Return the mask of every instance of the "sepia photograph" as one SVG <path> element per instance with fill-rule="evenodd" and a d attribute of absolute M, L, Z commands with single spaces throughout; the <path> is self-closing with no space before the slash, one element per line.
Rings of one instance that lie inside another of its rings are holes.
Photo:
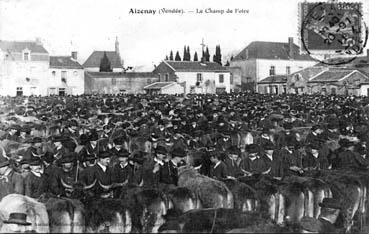
<path fill-rule="evenodd" d="M 139 0 L 0 0 L 0 233 L 277 233 L 369 234 L 369 0 L 363 0 Z"/>

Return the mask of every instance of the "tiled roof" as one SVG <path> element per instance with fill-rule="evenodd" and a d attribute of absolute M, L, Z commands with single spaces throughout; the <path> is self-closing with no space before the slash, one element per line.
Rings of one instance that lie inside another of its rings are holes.
<path fill-rule="evenodd" d="M 83 65 L 83 67 L 100 67 L 100 62 L 104 55 L 104 52 L 106 52 L 108 58 L 111 64 L 111 68 L 123 68 L 122 64 L 121 63 L 121 59 L 119 55 L 114 51 L 94 51 L 88 58 Z"/>
<path fill-rule="evenodd" d="M 23 50 L 28 49 L 32 52 L 37 53 L 41 53 L 48 54 L 48 52 L 42 45 L 35 42 L 29 41 L 0 41 L 0 49 L 4 51 L 10 52 L 14 52 L 21 53 Z"/>
<path fill-rule="evenodd" d="M 220 64 L 213 62 L 207 62 L 201 63 L 201 62 L 181 61 L 163 61 L 166 63 L 176 71 L 179 72 L 229 72 L 226 67 L 220 65 Z"/>
<path fill-rule="evenodd" d="M 343 70 L 333 69 L 324 72 L 315 77 L 312 80 L 308 81 L 313 83 L 317 82 L 334 82 L 338 81 L 348 75 L 354 71 L 355 70 Z"/>
<path fill-rule="evenodd" d="M 86 70 L 85 75 L 86 77 L 95 78 L 155 78 L 156 76 L 154 73 L 150 72 L 125 72 L 127 73 L 119 72 L 87 72 Z"/>
<path fill-rule="evenodd" d="M 53 68 L 61 68 L 78 69 L 83 69 L 82 65 L 80 64 L 76 61 L 71 58 L 71 56 L 50 56 L 50 67 Z"/>
<path fill-rule="evenodd" d="M 278 83 L 286 83 L 287 81 L 287 76 L 285 75 L 273 75 L 275 76 L 270 76 L 264 79 L 257 83 L 259 84 L 263 84 Z"/>
<path fill-rule="evenodd" d="M 244 60 L 253 58 L 264 59 L 273 59 L 290 60 L 288 59 L 295 60 L 301 60 L 314 61 L 308 55 L 304 55 L 300 54 L 300 50 L 297 45 L 293 44 L 293 55 L 290 59 L 289 52 L 289 43 L 275 42 L 253 41 L 239 53 L 235 56 L 233 60 Z"/>
<path fill-rule="evenodd" d="M 144 89 L 159 90 L 167 86 L 169 86 L 175 84 L 175 82 L 155 82 L 155 83 L 145 86 Z"/>

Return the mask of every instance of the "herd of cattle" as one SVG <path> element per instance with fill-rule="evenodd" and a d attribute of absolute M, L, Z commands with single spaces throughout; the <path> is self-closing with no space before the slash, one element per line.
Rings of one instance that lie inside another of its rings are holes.
<path fill-rule="evenodd" d="M 83 193 L 83 188 L 76 186 L 70 198 L 43 196 L 37 200 L 18 194 L 11 194 L 3 198 L 0 203 L 0 220 L 6 220 L 11 212 L 22 212 L 27 214 L 27 221 L 33 224 L 27 228 L 31 231 L 43 233 L 48 232 L 78 233 L 83 232 L 109 232 L 113 233 L 148 232 L 160 232 L 160 227 L 167 222 L 178 221 L 178 232 L 217 232 L 272 233 L 287 232 L 294 233 L 299 230 L 295 225 L 305 216 L 318 218 L 320 211 L 319 203 L 326 197 L 333 197 L 342 201 L 343 207 L 340 214 L 340 225 L 345 232 L 356 232 L 364 229 L 367 220 L 369 173 L 357 171 L 353 172 L 341 171 L 313 171 L 303 177 L 291 176 L 278 180 L 265 175 L 242 177 L 236 180 L 218 181 L 202 175 L 193 166 L 184 166 L 179 169 L 179 180 L 177 188 L 166 191 L 161 191 L 154 189 L 143 189 L 139 187 L 126 187 L 120 199 L 89 199 L 87 195 L 82 199 L 73 199 L 77 193 Z M 2 225 L 1 232 L 7 232 L 6 225 Z"/>

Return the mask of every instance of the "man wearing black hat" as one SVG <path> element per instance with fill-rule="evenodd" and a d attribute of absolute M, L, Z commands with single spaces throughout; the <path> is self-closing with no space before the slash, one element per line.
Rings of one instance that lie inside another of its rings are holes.
<path fill-rule="evenodd" d="M 173 185 L 177 186 L 178 180 L 178 166 L 181 162 L 186 156 L 186 152 L 182 149 L 180 148 L 176 148 L 168 155 L 166 159 L 164 159 L 164 165 L 160 168 L 159 173 L 159 183 L 161 183 L 167 185 Z"/>
<path fill-rule="evenodd" d="M 2 140 L 6 139 L 7 140 L 14 141 L 18 141 L 19 139 L 19 134 L 20 126 L 18 125 L 12 125 L 8 128 L 8 132 L 2 137 Z"/>
<path fill-rule="evenodd" d="M 24 180 L 25 186 L 25 195 L 33 198 L 37 198 L 41 195 L 46 192 L 46 178 L 44 174 L 43 173 L 43 165 L 41 159 L 36 157 L 32 157 L 34 158 L 31 158 L 29 163 L 30 167 L 30 173 L 28 173 Z"/>
<path fill-rule="evenodd" d="M 152 159 L 151 157 L 146 160 L 145 161 L 143 165 L 143 186 L 147 188 L 153 188 L 151 187 L 157 188 L 159 184 L 159 173 L 160 169 L 164 166 L 164 160 L 167 156 L 167 151 L 165 147 L 159 144 L 155 150 L 155 155 Z"/>
<path fill-rule="evenodd" d="M 248 153 L 248 156 L 243 159 L 240 163 L 240 168 L 243 173 L 244 174 L 249 176 L 255 174 L 259 174 L 263 173 L 266 169 L 266 167 L 264 162 L 261 158 L 260 153 L 260 147 L 256 144 L 252 144 L 246 147 L 246 149 Z"/>
<path fill-rule="evenodd" d="M 112 197 L 112 192 L 109 187 L 110 186 L 111 186 L 113 182 L 112 169 L 109 167 L 111 156 L 110 152 L 107 151 L 103 151 L 98 153 L 98 160 L 96 164 L 88 172 L 86 177 L 86 181 L 84 181 L 86 185 L 90 185 L 94 183 L 94 181 L 97 181 L 96 185 L 92 189 L 96 197 L 97 197 L 105 198 Z"/>
<path fill-rule="evenodd" d="M 241 170 L 239 166 L 240 160 L 239 162 L 240 157 L 239 159 L 240 152 L 241 153 L 237 147 L 238 146 L 232 146 L 228 148 L 226 152 L 228 154 L 226 158 L 224 160 L 225 165 L 227 166 L 227 170 L 229 174 L 229 176 L 236 178 L 242 174 Z"/>
<path fill-rule="evenodd" d="M 298 144 L 294 139 L 295 138 L 289 138 L 291 139 L 286 138 L 288 139 L 283 147 L 280 151 L 280 157 L 283 162 L 284 168 L 283 172 L 284 171 L 283 175 L 300 175 L 303 173 L 302 164 L 302 156 L 301 154 L 296 148 Z"/>
<path fill-rule="evenodd" d="M 263 148 L 263 152 L 261 156 L 261 160 L 263 161 L 265 165 L 265 169 L 263 169 L 263 174 L 267 174 L 273 177 L 277 178 L 281 178 L 283 175 L 283 163 L 279 154 L 278 151 L 275 150 L 275 146 L 273 144 L 269 143 L 270 144 L 265 144 Z"/>
<path fill-rule="evenodd" d="M 62 166 L 56 170 L 52 175 L 50 180 L 50 187 L 51 193 L 52 193 L 58 196 L 70 196 L 71 194 L 71 188 L 70 188 L 77 180 L 78 176 L 78 172 L 77 167 L 75 164 L 78 154 L 73 152 L 74 153 L 68 153 L 59 160 L 58 159 L 58 163 Z"/>
<path fill-rule="evenodd" d="M 148 154 L 148 153 L 138 150 L 140 151 L 136 151 L 132 152 L 132 158 L 131 156 L 128 160 L 128 166 L 132 168 L 133 174 L 132 178 L 131 176 L 131 181 L 128 182 L 131 184 L 139 185 L 141 186 L 143 182 L 142 177 L 142 166 Z"/>
<path fill-rule="evenodd" d="M 320 151 L 321 147 L 319 143 L 320 142 L 312 142 L 309 146 L 310 149 L 302 159 L 302 165 L 305 171 L 306 170 L 325 170 L 329 168 L 330 168 L 330 166 L 327 158 Z"/>
<path fill-rule="evenodd" d="M 122 149 L 116 156 L 118 161 L 118 163 L 114 165 L 113 169 L 112 170 L 112 182 L 115 183 L 122 183 L 126 181 L 131 183 L 133 175 L 133 171 L 132 169 L 129 165 L 128 159 L 129 155 L 129 153 L 126 149 Z M 117 196 L 121 193 L 118 188 L 114 193 L 115 193 L 114 197 L 119 197 Z"/>
<path fill-rule="evenodd" d="M 324 140 L 321 135 L 323 132 L 323 128 L 319 125 L 316 125 L 312 126 L 311 130 L 306 137 L 305 142 L 305 144 L 310 144 L 314 142 L 323 142 Z"/>
<path fill-rule="evenodd" d="M 56 162 L 62 158 L 65 155 L 70 152 L 70 150 L 66 148 L 63 144 L 65 141 L 70 140 L 67 137 L 59 135 L 60 136 L 54 136 L 52 139 L 52 140 L 54 144 L 54 157 L 56 160 Z"/>
<path fill-rule="evenodd" d="M 112 156 L 110 164 L 113 168 L 117 163 L 119 163 L 118 157 L 117 156 L 123 151 L 127 151 L 124 145 L 126 141 L 125 137 L 121 136 L 120 137 L 114 138 L 113 141 L 113 147 L 109 150 Z"/>
<path fill-rule="evenodd" d="M 355 168 L 355 156 L 354 151 L 355 147 L 354 142 L 351 141 L 345 138 L 344 138 L 340 140 L 339 141 L 340 148 L 335 151 L 336 158 L 332 160 L 332 169 L 351 169 Z"/>
<path fill-rule="evenodd" d="M 220 180 L 226 179 L 229 175 L 227 168 L 227 167 L 221 159 L 221 155 L 216 151 L 211 151 L 210 154 L 210 160 L 212 163 L 212 165 L 210 169 L 210 177 L 215 179 Z"/>
<path fill-rule="evenodd" d="M 2 156 L 0 156 L 0 199 L 11 193 L 24 194 L 24 180 L 22 176 L 22 175 L 15 171 L 11 167 L 8 159 Z"/>

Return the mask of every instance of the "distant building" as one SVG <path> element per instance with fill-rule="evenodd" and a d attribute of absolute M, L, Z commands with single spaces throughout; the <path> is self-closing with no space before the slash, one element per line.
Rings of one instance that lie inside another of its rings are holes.
<path fill-rule="evenodd" d="M 123 61 L 121 58 L 119 50 L 119 44 L 118 39 L 116 39 L 115 46 L 115 51 L 94 51 L 87 59 L 84 63 L 83 66 L 84 67 L 86 71 L 95 72 L 99 72 L 100 70 L 100 64 L 101 60 L 104 56 L 105 52 L 111 64 L 112 71 L 115 72 L 123 72 L 124 70 L 123 65 Z"/>
<path fill-rule="evenodd" d="M 300 48 L 293 43 L 293 38 L 289 38 L 288 43 L 256 41 L 252 42 L 238 54 L 234 58 L 230 63 L 230 67 L 236 67 L 241 69 L 241 84 L 249 89 L 258 91 L 257 86 L 258 82 L 268 77 L 276 75 L 288 75 L 295 72 L 314 65 L 317 63 L 308 56 L 300 54 Z"/>
<path fill-rule="evenodd" d="M 227 68 L 222 66 L 217 63 L 211 62 L 206 62 L 174 61 L 166 61 L 168 60 L 162 62 L 154 69 L 153 73 L 158 75 L 160 82 L 175 82 L 182 85 L 184 88 L 184 93 L 198 93 L 202 94 L 209 93 L 214 93 L 231 92 L 231 87 L 230 72 Z"/>
<path fill-rule="evenodd" d="M 145 93 L 144 87 L 155 82 L 159 81 L 157 76 L 151 72 L 128 72 L 124 73 L 112 72 L 91 72 L 85 71 L 85 93 L 90 94 L 94 93 L 95 94 L 99 93 L 104 94 L 109 94 L 130 93 L 134 94 L 139 93 Z"/>
<path fill-rule="evenodd" d="M 359 57 L 347 64 L 337 65 L 338 66 L 331 65 L 319 64 L 304 69 L 286 76 L 287 75 L 277 76 L 271 76 L 264 79 L 258 83 L 259 93 L 265 93 L 280 94 L 284 92 L 298 94 L 312 94 L 316 93 L 323 94 L 327 94 L 367 96 L 369 95 L 369 57 Z"/>
<path fill-rule="evenodd" d="M 43 46 L 40 41 L 36 40 L 37 41 L 0 41 L 0 91 L 1 95 L 8 95 L 12 96 L 21 95 L 47 95 L 47 91 L 49 70 L 49 53 Z"/>
<path fill-rule="evenodd" d="M 155 83 L 148 85 L 143 89 L 149 94 L 183 94 L 184 92 L 184 87 L 181 85 L 175 82 L 155 82 Z"/>
<path fill-rule="evenodd" d="M 77 52 L 72 52 L 72 56 L 50 56 L 49 83 L 47 91 L 47 95 L 80 95 L 84 93 L 84 70 L 81 64 L 77 63 Z"/>

